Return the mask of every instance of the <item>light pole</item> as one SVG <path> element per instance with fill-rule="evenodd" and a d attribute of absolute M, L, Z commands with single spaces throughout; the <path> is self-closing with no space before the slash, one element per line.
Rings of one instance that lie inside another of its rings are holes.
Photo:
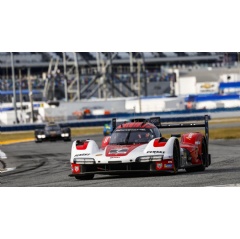
<path fill-rule="evenodd" d="M 65 96 L 65 101 L 68 102 L 68 95 L 67 82 L 67 78 L 66 63 L 66 55 L 64 51 L 63 54 L 63 60 L 64 74 L 64 82 Z"/>
<path fill-rule="evenodd" d="M 13 54 L 14 53 L 10 52 L 11 56 L 11 63 L 12 73 L 13 89 L 13 102 L 15 114 L 15 122 L 18 123 L 17 111 L 16 102 L 16 91 L 15 78 L 14 67 L 13 58 Z"/>
<path fill-rule="evenodd" d="M 31 117 L 30 119 L 32 124 L 34 121 L 34 114 L 33 103 L 33 99 L 32 95 L 33 97 L 32 86 L 30 71 L 30 68 L 28 68 L 28 77 L 27 75 L 28 79 L 28 83 L 29 97 L 30 104 L 31 110 Z"/>
<path fill-rule="evenodd" d="M 77 81 L 77 97 L 79 102 L 81 96 L 80 95 L 80 80 L 78 67 L 78 63 L 77 56 L 76 52 L 73 52 L 74 56 L 75 70 Z"/>
<path fill-rule="evenodd" d="M 19 87 L 20 93 L 19 91 L 20 95 L 20 103 L 21 115 L 20 119 L 21 117 L 20 121 L 22 121 L 23 117 L 23 107 L 22 102 L 23 104 L 22 100 L 23 102 L 22 91 L 22 82 L 21 69 L 19 69 L 19 81 L 20 89 Z"/>
<path fill-rule="evenodd" d="M 138 66 L 137 64 L 138 68 L 138 90 L 139 104 L 139 110 L 141 114 L 142 112 L 141 97 L 141 88 L 140 75 L 141 71 L 140 73 L 141 69 L 141 63 L 139 59 L 138 62 Z"/>

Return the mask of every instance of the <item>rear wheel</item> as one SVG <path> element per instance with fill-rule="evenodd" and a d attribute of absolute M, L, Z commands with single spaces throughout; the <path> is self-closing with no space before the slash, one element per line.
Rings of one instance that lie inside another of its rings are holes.
<path fill-rule="evenodd" d="M 86 174 L 88 175 L 75 176 L 76 179 L 79 180 L 92 180 L 94 178 L 94 174 Z"/>
<path fill-rule="evenodd" d="M 201 164 L 198 168 L 198 171 L 204 171 L 208 160 L 208 157 L 207 146 L 205 138 L 203 138 L 202 143 L 202 156 L 201 154 L 202 162 L 202 166 Z"/>

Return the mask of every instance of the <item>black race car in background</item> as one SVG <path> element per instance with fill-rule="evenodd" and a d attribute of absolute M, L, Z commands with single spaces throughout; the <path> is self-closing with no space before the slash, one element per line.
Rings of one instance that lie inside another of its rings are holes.
<path fill-rule="evenodd" d="M 39 129 L 35 130 L 35 142 L 52 141 L 58 140 L 71 141 L 71 129 L 68 127 L 61 127 L 60 124 L 54 123 L 50 123 L 47 125 L 45 125 L 44 129 Z"/>

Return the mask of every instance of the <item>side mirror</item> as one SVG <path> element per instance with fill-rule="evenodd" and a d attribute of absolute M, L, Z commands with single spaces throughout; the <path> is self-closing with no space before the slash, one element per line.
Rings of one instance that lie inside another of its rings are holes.
<path fill-rule="evenodd" d="M 102 141 L 101 148 L 103 149 L 109 144 L 111 137 L 112 136 L 105 136 Z"/>

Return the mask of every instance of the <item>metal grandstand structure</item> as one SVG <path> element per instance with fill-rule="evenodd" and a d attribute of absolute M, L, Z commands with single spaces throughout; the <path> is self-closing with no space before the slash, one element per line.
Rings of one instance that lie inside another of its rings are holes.
<path fill-rule="evenodd" d="M 20 70 L 22 75 L 35 75 L 40 79 L 44 81 L 43 96 L 44 100 L 53 100 L 58 92 L 66 101 L 76 101 L 82 99 L 89 99 L 93 97 L 104 98 L 124 97 L 131 96 L 149 95 L 148 87 L 157 88 L 154 86 L 150 86 L 147 73 L 153 69 L 161 70 L 163 66 L 170 67 L 175 66 L 201 64 L 218 64 L 225 59 L 226 54 L 217 52 L 14 52 L 13 57 L 15 70 L 15 74 Z M 9 52 L 0 52 L 0 79 L 11 79 L 10 71 L 11 67 L 11 60 Z M 57 87 L 57 82 L 61 82 L 61 89 Z M 127 76 L 124 79 L 123 75 Z"/>

